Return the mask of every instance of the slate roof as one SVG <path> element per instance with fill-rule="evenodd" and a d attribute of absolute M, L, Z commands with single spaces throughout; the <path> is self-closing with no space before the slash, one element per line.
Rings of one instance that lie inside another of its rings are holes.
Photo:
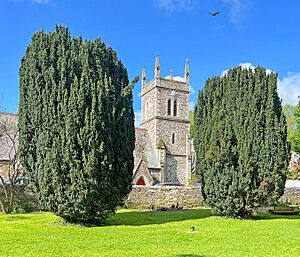
<path fill-rule="evenodd" d="M 146 129 L 136 128 L 135 131 L 135 138 L 136 136 L 134 155 L 135 161 L 135 165 L 138 164 L 138 159 L 143 159 L 145 162 L 148 168 L 153 169 L 161 169 L 158 159 L 157 159 L 155 150 L 150 138 L 148 131 Z"/>
<path fill-rule="evenodd" d="M 17 123 L 18 119 L 17 115 L 8 113 L 0 112 L 0 161 L 7 161 L 11 159 L 14 156 L 15 152 L 14 152 L 12 140 L 11 141 L 10 137 L 15 137 L 17 132 Z M 15 142 L 17 143 L 17 139 Z"/>

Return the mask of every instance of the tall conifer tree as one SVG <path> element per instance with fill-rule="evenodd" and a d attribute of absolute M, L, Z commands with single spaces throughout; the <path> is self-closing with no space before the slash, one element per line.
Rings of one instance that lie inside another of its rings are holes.
<path fill-rule="evenodd" d="M 295 115 L 295 124 L 293 136 L 291 137 L 292 145 L 293 150 L 299 153 L 300 153 L 300 96 L 298 96 L 298 103 L 296 107 L 295 105 L 294 117 Z"/>
<path fill-rule="evenodd" d="M 197 162 L 196 169 L 202 183 L 202 190 L 206 202 L 211 205 L 216 213 L 226 216 L 244 218 L 252 215 L 254 207 L 265 204 L 278 199 L 283 194 L 290 149 L 287 140 L 287 135 L 285 119 L 281 107 L 281 103 L 277 93 L 277 73 L 267 74 L 264 68 L 258 67 L 254 70 L 237 67 L 232 69 L 223 77 L 213 77 L 207 80 L 204 89 L 199 92 L 197 104 L 195 108 L 195 145 L 197 156 Z"/>
<path fill-rule="evenodd" d="M 20 73 L 19 137 L 19 150 L 21 160 L 28 173 L 32 183 L 36 189 L 38 197 L 45 208 L 71 221 L 92 221 L 103 219 L 119 205 L 125 196 L 130 192 L 133 166 L 134 134 L 134 116 L 132 102 L 132 93 L 126 69 L 117 57 L 115 52 L 98 39 L 94 41 L 83 41 L 81 37 L 77 38 L 72 38 L 67 28 L 58 25 L 53 33 L 39 32 L 33 35 L 31 44 L 27 48 L 26 53 L 21 62 Z"/>

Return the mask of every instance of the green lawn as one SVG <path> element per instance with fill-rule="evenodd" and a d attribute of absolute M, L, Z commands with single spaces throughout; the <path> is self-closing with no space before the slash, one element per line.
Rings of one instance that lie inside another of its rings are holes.
<path fill-rule="evenodd" d="M 61 219 L 49 213 L 42 213 L 7 215 L 0 214 L 0 256 L 114 256 L 128 256 L 132 257 L 147 256 L 181 256 L 189 257 L 212 256 L 244 256 L 300 256 L 300 216 L 288 217 L 269 215 L 260 216 L 258 220 L 236 220 L 210 216 L 210 209 L 200 209 L 176 212 L 140 212 L 132 210 L 121 210 L 109 220 L 107 225 L 102 227 L 86 227 L 71 225 L 64 225 Z M 196 232 L 189 231 L 191 226 L 196 228 Z"/>

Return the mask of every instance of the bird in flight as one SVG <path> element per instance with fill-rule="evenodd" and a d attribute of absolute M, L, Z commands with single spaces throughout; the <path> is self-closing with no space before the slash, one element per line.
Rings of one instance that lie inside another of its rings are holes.
<path fill-rule="evenodd" d="M 211 12 L 209 13 L 213 16 L 217 16 L 216 15 L 220 14 L 219 10 L 218 12 Z"/>

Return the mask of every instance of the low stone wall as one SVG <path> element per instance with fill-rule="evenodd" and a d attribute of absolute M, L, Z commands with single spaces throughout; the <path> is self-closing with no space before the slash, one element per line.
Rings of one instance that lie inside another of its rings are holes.
<path fill-rule="evenodd" d="M 178 205 L 183 208 L 198 207 L 204 206 L 203 199 L 201 192 L 201 187 L 182 187 L 152 186 L 148 187 L 142 186 L 133 186 L 132 190 L 125 202 L 125 206 L 129 208 L 147 209 L 153 206 L 154 208 L 165 207 L 170 207 L 173 205 Z M 284 195 L 280 199 L 280 201 L 284 202 L 287 200 L 294 204 L 300 204 L 300 187 L 293 186 L 289 186 L 285 188 Z"/>
<path fill-rule="evenodd" d="M 196 207 L 200 207 L 204 206 L 203 199 L 200 187 L 184 187 L 152 186 L 148 187 L 142 186 L 133 186 L 132 190 L 125 202 L 125 206 L 129 208 L 148 209 L 152 206 L 155 208 L 166 207 L 170 208 L 172 205 L 176 206 L 178 202 L 179 207 L 187 208 Z M 16 194 L 16 203 L 20 206 L 30 204 L 35 211 L 41 208 L 39 203 L 36 197 L 29 186 L 25 188 L 20 187 Z M 286 187 L 284 195 L 279 200 L 284 202 L 287 200 L 291 201 L 292 204 L 300 203 L 300 187 Z M 0 191 L 1 194 L 1 188 Z"/>
<path fill-rule="evenodd" d="M 132 190 L 125 202 L 125 206 L 129 208 L 149 209 L 152 205 L 155 209 L 161 207 L 171 207 L 172 205 L 176 206 L 178 204 L 179 207 L 187 208 L 196 207 L 200 207 L 204 205 L 200 187 L 188 187 L 158 186 L 152 186 L 148 187 L 142 186 L 133 186 Z"/>
<path fill-rule="evenodd" d="M 20 186 L 15 189 L 15 193 L 14 198 L 15 198 L 14 203 L 14 207 L 21 208 L 25 211 L 29 211 L 28 212 L 32 211 L 36 211 L 41 210 L 41 206 L 36 196 L 33 192 L 31 186 L 25 186 L 27 187 L 21 186 Z M 0 194 L 4 194 L 3 190 L 0 186 Z"/>
<path fill-rule="evenodd" d="M 286 187 L 284 193 L 280 199 L 280 201 L 284 202 L 288 200 L 289 201 L 293 204 L 299 204 L 300 202 L 300 188 L 298 187 Z"/>

